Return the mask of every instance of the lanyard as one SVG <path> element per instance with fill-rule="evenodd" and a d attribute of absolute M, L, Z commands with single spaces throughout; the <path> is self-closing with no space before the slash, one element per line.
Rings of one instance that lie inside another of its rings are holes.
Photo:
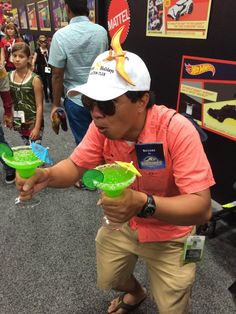
<path fill-rule="evenodd" d="M 11 48 L 11 50 L 14 45 L 16 40 L 14 38 L 11 44 L 11 41 L 9 41 L 9 43 Z"/>
<path fill-rule="evenodd" d="M 47 66 L 48 68 L 48 50 L 43 51 L 41 48 L 40 46 L 40 48 L 41 53 L 44 57 L 44 59 Z"/>
<path fill-rule="evenodd" d="M 14 45 L 16 40 L 14 38 L 12 42 L 10 38 L 9 41 L 7 41 L 5 45 L 6 47 L 5 48 L 9 54 L 10 56 L 12 49 L 12 48 Z"/>

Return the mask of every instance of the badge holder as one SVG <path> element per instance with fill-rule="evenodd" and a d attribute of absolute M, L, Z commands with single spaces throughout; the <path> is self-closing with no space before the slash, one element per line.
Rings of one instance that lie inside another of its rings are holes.
<path fill-rule="evenodd" d="M 25 116 L 24 111 L 14 111 L 13 120 L 13 128 L 15 131 L 19 131 L 21 128 L 21 124 L 24 123 L 25 123 Z"/>
<path fill-rule="evenodd" d="M 205 241 L 205 236 L 193 235 L 194 236 L 189 236 L 186 241 L 184 247 L 184 253 L 183 257 L 184 263 L 198 262 L 199 261 L 202 259 Z"/>
<path fill-rule="evenodd" d="M 51 68 L 47 66 L 45 66 L 44 71 L 45 73 L 50 74 L 51 74 Z"/>

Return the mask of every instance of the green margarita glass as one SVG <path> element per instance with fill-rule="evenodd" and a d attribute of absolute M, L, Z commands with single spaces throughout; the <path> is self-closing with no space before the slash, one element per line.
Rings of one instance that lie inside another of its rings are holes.
<path fill-rule="evenodd" d="M 132 172 L 118 165 L 118 164 L 113 163 L 111 164 L 106 164 L 99 166 L 95 168 L 103 173 L 104 177 L 102 182 L 96 182 L 96 180 L 94 180 L 94 185 L 101 190 L 104 191 L 105 194 L 110 197 L 117 197 L 121 195 L 125 188 L 126 188 L 132 184 L 135 180 L 136 179 L 136 175 Z"/>
<path fill-rule="evenodd" d="M 36 168 L 43 164 L 43 161 L 42 161 L 35 155 L 30 146 L 17 146 L 19 147 L 14 147 L 12 148 L 13 154 L 13 156 L 8 155 L 5 153 L 2 154 L 2 158 L 7 165 L 15 169 L 19 175 L 21 177 L 25 179 L 30 178 L 35 172 Z M 39 198 L 33 198 L 32 200 L 26 201 L 21 201 L 20 196 L 15 199 L 15 204 L 24 207 L 33 207 L 41 202 Z"/>
<path fill-rule="evenodd" d="M 113 163 L 111 164 L 107 164 L 99 166 L 95 168 L 103 173 L 104 177 L 102 182 L 97 182 L 94 179 L 94 185 L 101 190 L 108 196 L 113 198 L 114 197 L 118 197 L 123 194 L 124 189 L 131 185 L 136 179 L 136 174 L 125 168 L 118 165 L 118 164 Z M 102 225 L 107 228 L 114 230 L 120 230 L 124 223 L 115 223 L 111 221 L 105 216 L 103 218 Z"/>

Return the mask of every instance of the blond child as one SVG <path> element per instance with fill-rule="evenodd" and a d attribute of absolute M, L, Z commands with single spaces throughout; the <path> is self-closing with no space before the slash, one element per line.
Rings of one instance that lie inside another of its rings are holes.
<path fill-rule="evenodd" d="M 14 70 L 15 67 L 14 66 L 12 58 L 12 48 L 15 43 L 23 41 L 19 34 L 18 30 L 16 26 L 13 22 L 9 22 L 4 28 L 5 35 L 4 39 L 3 37 L 0 44 L 1 50 L 1 61 L 5 66 L 5 67 L 8 72 Z"/>

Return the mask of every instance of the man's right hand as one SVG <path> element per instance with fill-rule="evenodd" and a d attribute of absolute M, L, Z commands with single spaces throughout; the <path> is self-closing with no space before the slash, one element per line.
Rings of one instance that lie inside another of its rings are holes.
<path fill-rule="evenodd" d="M 22 178 L 17 174 L 16 175 L 16 187 L 20 193 L 20 196 L 19 194 L 21 200 L 24 201 L 31 199 L 35 193 L 36 193 L 48 186 L 49 178 L 49 169 L 45 168 L 38 168 L 33 176 L 28 179 L 24 179 Z"/>

